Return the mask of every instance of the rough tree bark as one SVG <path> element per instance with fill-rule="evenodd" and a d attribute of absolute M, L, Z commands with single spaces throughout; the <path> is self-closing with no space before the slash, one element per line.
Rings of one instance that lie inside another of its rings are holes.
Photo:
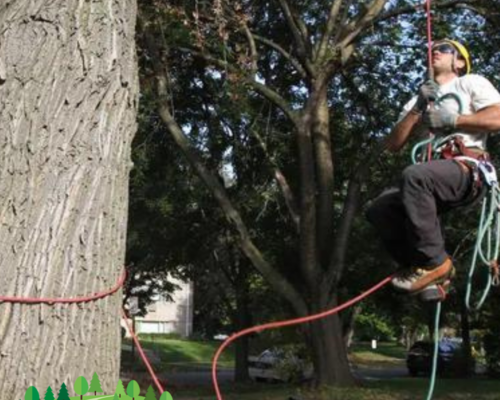
<path fill-rule="evenodd" d="M 134 37 L 137 0 L 2 0 L 0 7 L 0 295 L 43 297 L 71 297 L 99 292 L 114 285 L 123 268 L 126 231 L 131 142 L 136 129 L 136 103 L 138 87 Z M 105 392 L 113 390 L 118 380 L 120 353 L 119 311 L 122 296 L 118 293 L 100 301 L 75 305 L 46 305 L 0 304 L 0 392 L 5 400 L 22 398 L 26 389 L 33 384 L 43 394 L 50 384 L 56 394 L 62 382 L 72 386 L 78 375 L 90 377 L 97 371 Z"/>

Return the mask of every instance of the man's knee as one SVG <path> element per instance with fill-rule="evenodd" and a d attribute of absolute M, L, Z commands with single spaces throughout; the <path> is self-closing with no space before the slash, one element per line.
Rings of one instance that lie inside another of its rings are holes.
<path fill-rule="evenodd" d="M 423 165 L 418 164 L 416 165 L 411 165 L 407 167 L 403 170 L 402 177 L 402 186 L 409 185 L 420 185 L 425 182 L 428 175 L 426 170 Z"/>

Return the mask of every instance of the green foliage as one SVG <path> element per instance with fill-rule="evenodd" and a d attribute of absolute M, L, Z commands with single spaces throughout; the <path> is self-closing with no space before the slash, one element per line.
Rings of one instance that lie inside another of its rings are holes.
<path fill-rule="evenodd" d="M 93 374 L 90 386 L 89 391 L 94 393 L 96 396 L 96 392 L 102 392 L 102 390 L 99 378 L 96 372 L 93 373 L 95 374 Z"/>
<path fill-rule="evenodd" d="M 128 383 L 127 388 L 127 395 L 133 398 L 134 398 L 140 394 L 140 387 L 138 383 L 134 380 L 132 380 Z"/>
<path fill-rule="evenodd" d="M 65 383 L 62 383 L 59 392 L 57 399 L 58 400 L 70 400 L 69 394 L 66 386 Z"/>
<path fill-rule="evenodd" d="M 31 386 L 26 390 L 24 398 L 26 400 L 40 400 L 40 398 L 38 390 L 34 386 Z"/>
<path fill-rule="evenodd" d="M 49 386 L 47 389 L 46 393 L 44 397 L 44 400 L 55 400 L 55 398 L 51 387 Z"/>
<path fill-rule="evenodd" d="M 89 386 L 87 381 L 85 377 L 81 376 L 76 379 L 76 380 L 74 384 L 74 389 L 77 394 L 83 397 L 88 391 Z"/>
<path fill-rule="evenodd" d="M 157 400 L 155 394 L 155 392 L 151 385 L 150 385 L 147 390 L 147 392 L 144 400 Z"/>
<path fill-rule="evenodd" d="M 374 339 L 385 341 L 389 341 L 394 339 L 395 333 L 394 328 L 392 328 L 389 322 L 379 315 L 373 312 L 362 312 L 356 317 L 355 326 L 355 334 L 357 339 L 364 341 Z"/>

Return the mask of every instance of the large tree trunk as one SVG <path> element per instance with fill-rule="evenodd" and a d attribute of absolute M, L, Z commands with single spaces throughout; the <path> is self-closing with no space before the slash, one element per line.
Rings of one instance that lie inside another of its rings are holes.
<path fill-rule="evenodd" d="M 318 320 L 312 323 L 310 327 L 311 339 L 310 341 L 312 346 L 314 370 L 316 375 L 316 383 L 324 385 L 351 385 L 355 382 L 349 366 L 346 349 L 342 333 L 341 321 L 337 314 L 325 319 Z"/>
<path fill-rule="evenodd" d="M 130 162 L 130 144 L 136 128 L 136 98 L 138 87 L 134 38 L 136 10 L 136 0 L 51 0 L 5 0 L 0 3 L 0 263 L 0 295 L 67 298 L 101 291 L 114 285 L 122 269 L 124 260 Z M 5 399 L 23 398 L 26 389 L 33 384 L 43 396 L 49 384 L 57 394 L 62 382 L 71 387 L 78 376 L 91 377 L 94 372 L 98 374 L 105 392 L 113 391 L 118 380 L 120 356 L 119 310 L 122 297 L 119 292 L 102 300 L 76 305 L 33 305 L 0 303 L 0 392 Z"/>

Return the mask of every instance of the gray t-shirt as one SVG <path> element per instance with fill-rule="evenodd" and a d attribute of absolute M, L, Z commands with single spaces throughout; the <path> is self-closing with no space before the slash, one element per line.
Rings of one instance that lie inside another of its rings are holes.
<path fill-rule="evenodd" d="M 478 75 L 472 74 L 458 77 L 439 87 L 438 97 L 442 97 L 449 93 L 455 94 L 460 98 L 463 108 L 461 114 L 466 115 L 473 114 L 482 109 L 496 104 L 500 104 L 500 94 L 492 84 L 485 78 Z M 486 144 L 487 132 L 470 134 L 463 132 L 454 132 L 449 136 L 460 136 L 467 147 L 476 147 L 485 150 Z M 443 108 L 459 112 L 459 107 L 457 101 L 451 98 L 447 98 L 435 107 L 439 108 Z M 403 108 L 398 121 L 402 120 L 413 107 L 418 99 L 415 95 Z M 417 134 L 428 133 L 428 127 L 421 123 L 417 130 Z M 434 132 L 438 137 L 443 135 L 438 132 Z"/>

